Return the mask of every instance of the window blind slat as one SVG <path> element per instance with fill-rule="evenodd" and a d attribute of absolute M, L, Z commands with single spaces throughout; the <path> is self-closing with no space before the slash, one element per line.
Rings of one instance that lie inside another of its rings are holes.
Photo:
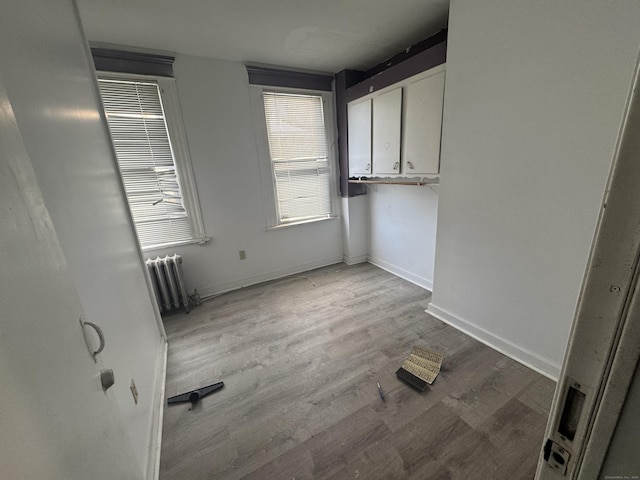
<path fill-rule="evenodd" d="M 135 226 L 142 247 L 148 247 L 190 240 L 192 236 L 191 227 L 184 204 L 158 85 L 152 82 L 104 79 L 99 79 L 99 86 L 121 174 Z"/>
<path fill-rule="evenodd" d="M 275 92 L 263 92 L 263 97 L 272 165 L 275 182 L 276 196 L 280 222 L 286 222 L 330 216 L 332 212 L 331 197 L 331 169 L 329 164 L 322 97 L 317 95 L 295 94 Z"/>

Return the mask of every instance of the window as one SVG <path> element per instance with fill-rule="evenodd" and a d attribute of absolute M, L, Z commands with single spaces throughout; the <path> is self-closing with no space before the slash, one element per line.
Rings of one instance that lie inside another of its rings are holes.
<path fill-rule="evenodd" d="M 98 74 L 98 83 L 131 213 L 141 246 L 144 250 L 174 245 L 206 241 L 195 190 L 195 184 L 190 166 L 186 144 L 180 123 L 174 83 L 173 79 L 125 75 Z"/>
<path fill-rule="evenodd" d="M 331 141 L 332 136 L 330 113 L 325 110 L 331 94 L 315 92 L 271 90 L 255 87 L 260 100 L 261 111 L 258 117 L 262 124 L 262 130 L 266 129 L 269 157 L 269 175 L 272 181 L 274 197 L 271 201 L 275 208 L 275 215 L 271 226 L 282 226 L 335 217 L 334 178 L 332 165 L 333 159 Z"/>

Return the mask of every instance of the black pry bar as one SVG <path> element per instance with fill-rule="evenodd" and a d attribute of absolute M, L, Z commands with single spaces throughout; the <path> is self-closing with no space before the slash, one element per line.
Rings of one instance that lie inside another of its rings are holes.
<path fill-rule="evenodd" d="M 168 398 L 167 402 L 169 405 L 174 404 L 180 403 L 191 402 L 193 408 L 202 398 L 215 392 L 223 388 L 224 386 L 224 382 L 218 382 L 211 385 L 207 386 L 188 392 L 172 397 Z"/>

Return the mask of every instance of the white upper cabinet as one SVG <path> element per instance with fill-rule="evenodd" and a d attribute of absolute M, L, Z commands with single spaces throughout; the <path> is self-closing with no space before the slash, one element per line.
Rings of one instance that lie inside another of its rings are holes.
<path fill-rule="evenodd" d="M 372 137 L 371 133 L 372 109 L 372 101 L 369 97 L 369 99 L 355 103 L 353 102 L 348 104 L 348 140 L 349 164 L 350 176 L 370 176 L 372 172 L 371 165 L 371 147 Z"/>
<path fill-rule="evenodd" d="M 372 158 L 374 176 L 385 175 L 394 175 L 400 173 L 401 116 L 402 112 L 402 88 L 397 88 L 373 98 L 373 125 Z"/>
<path fill-rule="evenodd" d="M 441 71 L 422 79 L 409 84 L 404 89 L 405 100 L 403 114 L 402 172 L 409 177 L 413 174 L 424 175 L 439 173 L 440 146 L 445 72 Z"/>
<path fill-rule="evenodd" d="M 445 65 L 443 64 L 349 103 L 348 112 L 349 177 L 406 177 L 435 176 L 439 174 L 440 152 L 445 74 Z"/>

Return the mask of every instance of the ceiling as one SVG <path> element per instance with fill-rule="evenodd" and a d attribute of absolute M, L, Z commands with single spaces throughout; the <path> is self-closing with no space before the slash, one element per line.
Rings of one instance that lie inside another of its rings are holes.
<path fill-rule="evenodd" d="M 449 0 L 276 0 L 77 0 L 85 32 L 90 41 L 131 46 L 162 51 L 334 73 L 346 68 L 366 70 L 447 26 Z"/>

